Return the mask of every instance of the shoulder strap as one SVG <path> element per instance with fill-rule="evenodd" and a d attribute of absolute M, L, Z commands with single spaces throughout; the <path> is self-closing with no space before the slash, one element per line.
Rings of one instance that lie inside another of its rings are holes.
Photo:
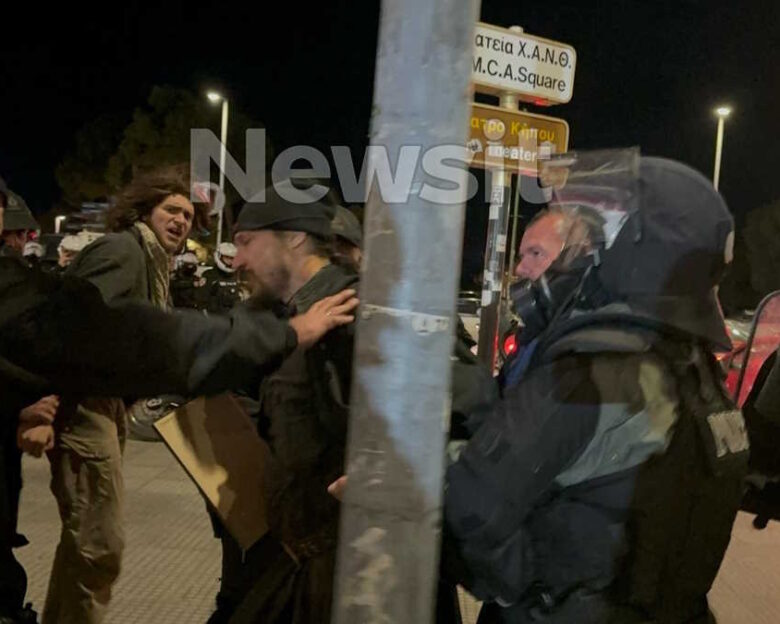
<path fill-rule="evenodd" d="M 699 613 L 717 573 L 729 542 L 732 526 L 742 498 L 742 480 L 746 471 L 746 451 L 736 444 L 732 450 L 726 442 L 727 454 L 720 454 L 713 438 L 720 434 L 719 424 L 711 427 L 711 416 L 725 413 L 739 415 L 720 387 L 711 355 L 698 344 L 662 341 L 654 345 L 654 350 L 668 362 L 677 383 L 680 408 L 674 435 L 666 452 L 643 465 L 637 476 L 632 507 L 632 519 L 627 526 L 632 547 L 624 572 L 618 576 L 621 597 L 632 606 L 652 615 L 653 621 L 689 621 Z"/>

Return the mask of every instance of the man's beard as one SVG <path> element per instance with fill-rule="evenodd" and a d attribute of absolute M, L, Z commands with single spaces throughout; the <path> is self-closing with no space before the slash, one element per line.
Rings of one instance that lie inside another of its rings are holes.
<path fill-rule="evenodd" d="M 248 305 L 254 309 L 259 310 L 266 310 L 272 308 L 280 303 L 280 299 L 274 296 L 263 287 L 253 289 L 248 300 Z"/>
<path fill-rule="evenodd" d="M 281 268 L 267 276 L 272 283 L 262 282 L 255 276 L 248 276 L 242 273 L 240 277 L 241 281 L 248 285 L 251 293 L 248 302 L 251 307 L 255 309 L 270 309 L 276 307 L 280 304 L 288 303 L 282 300 L 282 293 L 284 286 L 289 283 L 290 278 L 288 269 Z"/>

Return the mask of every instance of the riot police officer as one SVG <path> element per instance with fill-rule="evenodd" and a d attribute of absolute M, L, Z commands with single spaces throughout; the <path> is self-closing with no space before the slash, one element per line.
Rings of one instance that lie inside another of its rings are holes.
<path fill-rule="evenodd" d="M 485 602 L 480 624 L 553 623 L 557 624 L 636 623 L 673 624 L 714 622 L 706 597 L 723 558 L 740 501 L 749 450 L 743 420 L 723 388 L 712 351 L 731 346 L 713 290 L 728 260 L 733 222 L 723 200 L 703 176 L 680 163 L 628 153 L 622 156 L 576 154 L 560 161 L 564 183 L 555 193 L 546 225 L 562 227 L 557 257 L 514 300 L 525 326 L 518 338 L 524 345 L 523 355 L 512 362 L 499 399 L 489 408 L 473 411 L 465 424 L 468 441 L 447 471 L 446 508 L 445 570 Z"/>
<path fill-rule="evenodd" d="M 176 257 L 174 271 L 172 276 L 170 290 L 173 307 L 200 310 L 206 309 L 206 301 L 205 280 L 198 275 L 198 261 L 194 253 L 187 252 Z"/>
<path fill-rule="evenodd" d="M 236 255 L 236 249 L 233 243 L 225 242 L 218 245 L 214 253 L 215 266 L 202 274 L 205 281 L 204 287 L 207 294 L 206 310 L 211 314 L 225 314 L 243 299 L 241 285 L 236 278 L 235 269 L 231 266 Z"/>

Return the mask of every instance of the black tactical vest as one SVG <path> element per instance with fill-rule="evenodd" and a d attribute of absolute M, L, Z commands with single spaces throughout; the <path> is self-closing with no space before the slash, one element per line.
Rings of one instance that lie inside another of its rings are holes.
<path fill-rule="evenodd" d="M 487 605 L 479 624 L 541 622 L 549 624 L 602 624 L 675 624 L 711 622 L 706 597 L 723 561 L 742 496 L 749 451 L 744 421 L 726 392 L 715 357 L 700 346 L 676 340 L 654 340 L 651 349 L 666 361 L 676 383 L 679 407 L 673 435 L 666 452 L 655 456 L 635 469 L 576 484 L 550 493 L 527 520 L 538 582 L 520 603 L 508 608 Z"/>
<path fill-rule="evenodd" d="M 740 504 L 747 468 L 749 449 L 742 415 L 734 406 L 722 383 L 720 369 L 711 354 L 698 347 L 684 344 L 664 342 L 655 347 L 669 362 L 677 382 L 681 408 L 675 433 L 666 453 L 646 463 L 639 472 L 627 530 L 630 549 L 618 581 L 615 595 L 616 601 L 634 610 L 638 621 L 651 621 L 659 624 L 707 620 L 706 596 L 717 574 L 729 543 L 732 527 Z"/>

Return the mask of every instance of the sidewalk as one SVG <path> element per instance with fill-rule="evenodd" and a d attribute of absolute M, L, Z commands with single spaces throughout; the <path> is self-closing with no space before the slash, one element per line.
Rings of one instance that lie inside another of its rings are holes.
<path fill-rule="evenodd" d="M 127 445 L 125 461 L 126 497 L 125 523 L 127 543 L 124 567 L 112 601 L 107 624 L 204 624 L 212 610 L 220 572 L 220 546 L 214 538 L 202 498 L 163 444 L 131 442 Z M 710 596 L 719 624 L 775 624 L 780 612 L 780 523 L 771 523 L 765 531 L 755 531 L 751 525 L 752 517 L 741 514 L 735 527 L 729 552 Z M 31 545 L 17 552 L 30 577 L 29 598 L 38 611 L 42 610 L 50 568 L 59 534 L 59 522 L 55 502 L 48 490 L 49 470 L 48 461 L 25 458 L 24 468 L 25 486 L 23 491 L 20 530 L 30 538 Z M 463 624 L 473 624 L 477 610 L 470 604 Z"/>
<path fill-rule="evenodd" d="M 125 514 L 126 546 L 123 570 L 115 590 L 107 620 L 108 624 L 176 624 L 203 624 L 212 612 L 220 573 L 220 543 L 214 538 L 203 500 L 184 472 L 163 444 L 128 441 L 125 459 L 126 505 Z M 55 502 L 49 491 L 49 467 L 47 461 L 25 458 L 20 530 L 26 534 L 32 545 L 18 551 L 20 559 L 27 570 L 30 584 L 28 596 L 37 611 L 42 611 L 51 563 L 59 536 L 60 525 Z"/>

